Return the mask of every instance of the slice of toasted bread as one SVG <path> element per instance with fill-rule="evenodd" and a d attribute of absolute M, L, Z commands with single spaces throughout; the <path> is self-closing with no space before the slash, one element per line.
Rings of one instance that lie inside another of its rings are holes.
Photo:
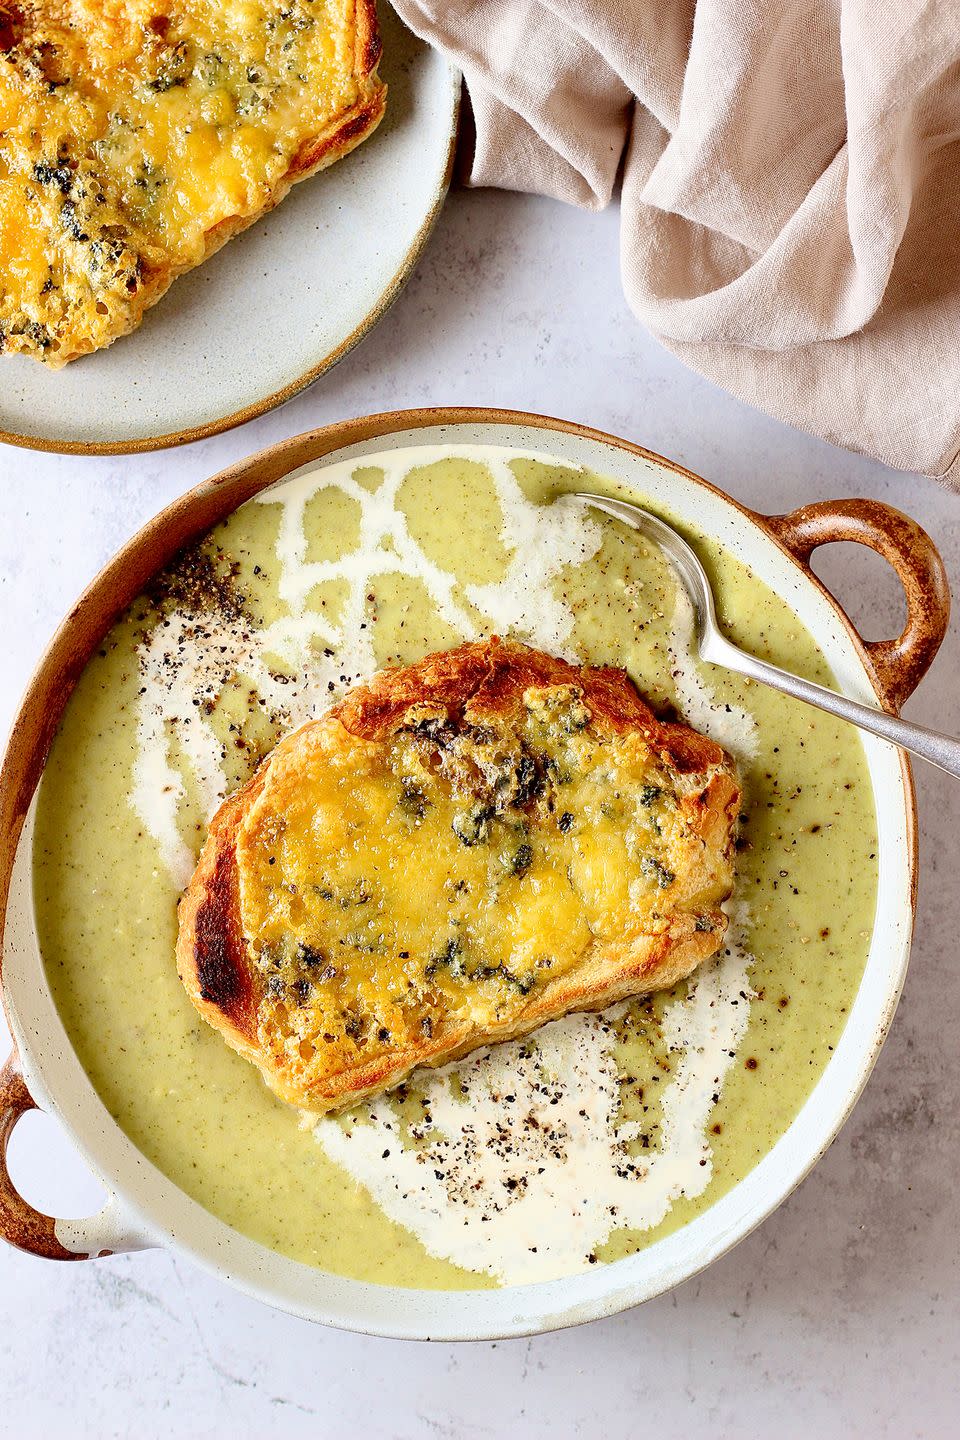
<path fill-rule="evenodd" d="M 730 758 L 710 740 L 681 725 L 659 723 L 621 670 L 578 668 L 518 644 L 492 640 L 429 656 L 416 665 L 384 672 L 281 742 L 248 784 L 219 809 L 180 909 L 178 971 L 197 1009 L 239 1051 L 257 1064 L 278 1096 L 311 1112 L 336 1110 L 397 1084 L 417 1066 L 438 1065 L 490 1043 L 521 1035 L 572 1009 L 600 1009 L 621 998 L 671 986 L 719 948 L 727 925 L 721 905 L 732 889 L 732 836 L 741 797 Z"/>
<path fill-rule="evenodd" d="M 27 354 L 55 369 L 132 331 L 178 276 L 196 266 L 282 200 L 293 184 L 330 165 L 369 135 L 384 114 L 386 88 L 376 75 L 381 49 L 374 0 L 114 0 L 0 0 L 0 352 Z"/>

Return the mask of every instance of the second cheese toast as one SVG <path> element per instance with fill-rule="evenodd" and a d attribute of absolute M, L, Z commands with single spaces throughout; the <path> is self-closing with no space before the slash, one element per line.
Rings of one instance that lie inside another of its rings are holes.
<path fill-rule="evenodd" d="M 0 353 L 28 355 L 55 369 L 132 331 L 178 276 L 198 265 L 282 200 L 292 186 L 345 155 L 373 131 L 384 113 L 386 89 L 376 72 L 382 50 L 373 0 L 25 0 L 0 0 Z"/>
<path fill-rule="evenodd" d="M 715 743 L 682 725 L 659 723 L 621 670 L 578 668 L 521 645 L 491 640 L 436 654 L 410 667 L 388 671 L 282 741 L 248 784 L 220 807 L 180 910 L 179 973 L 199 1012 L 260 1069 L 278 1096 L 310 1112 L 336 1111 L 401 1082 L 416 1066 L 439 1065 L 483 1046 L 524 1034 L 573 1009 L 600 1009 L 622 998 L 672 986 L 719 949 L 727 923 L 721 907 L 733 886 L 733 832 L 741 799 L 732 761 Z"/>

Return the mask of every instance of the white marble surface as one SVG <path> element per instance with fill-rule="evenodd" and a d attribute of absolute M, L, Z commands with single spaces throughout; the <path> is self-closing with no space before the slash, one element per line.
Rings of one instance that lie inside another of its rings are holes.
<path fill-rule="evenodd" d="M 922 835 L 920 905 L 911 971 L 896 1024 L 861 1104 L 832 1149 L 796 1194 L 760 1230 L 700 1278 L 639 1310 L 577 1330 L 527 1341 L 454 1347 L 390 1342 L 320 1330 L 262 1307 L 162 1252 L 61 1267 L 0 1248 L 0 1433 L 21 1437 L 290 1436 L 407 1440 L 417 1437 L 656 1437 L 781 1436 L 947 1437 L 960 1433 L 960 1193 L 957 1182 L 960 1135 L 959 786 L 927 771 L 918 775 Z M 954 583 L 960 585 L 960 497 L 782 428 L 727 397 L 664 354 L 631 320 L 618 288 L 616 215 L 587 216 L 527 197 L 455 194 L 412 282 L 371 338 L 309 392 L 260 422 L 190 448 L 138 458 L 77 460 L 0 448 L 0 724 L 5 729 L 38 651 L 79 590 L 123 539 L 172 497 L 233 459 L 312 425 L 368 411 L 429 403 L 493 404 L 544 411 L 619 432 L 679 460 L 758 508 L 778 510 L 812 499 L 865 493 L 907 508 L 938 537 Z M 49 1121 L 31 1116 L 14 1139 L 16 1171 L 32 1198 L 80 1214 L 95 1191 Z M 900 611 L 896 587 L 880 562 L 849 548 L 823 555 L 822 569 L 873 637 L 892 632 Z M 957 628 L 907 713 L 960 734 Z"/>

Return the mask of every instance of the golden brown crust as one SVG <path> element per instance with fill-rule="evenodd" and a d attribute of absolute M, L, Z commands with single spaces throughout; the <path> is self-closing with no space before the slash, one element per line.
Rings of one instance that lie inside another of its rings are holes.
<path fill-rule="evenodd" d="M 256 1009 L 262 996 L 241 927 L 236 846 L 240 827 L 261 794 L 268 766 L 296 755 L 310 729 L 338 727 L 368 742 L 387 739 L 424 706 L 475 725 L 494 722 L 514 712 L 530 688 L 577 685 L 591 713 L 591 730 L 611 734 L 640 732 L 663 763 L 684 779 L 683 807 L 688 822 L 704 843 L 729 857 L 741 794 L 728 756 L 713 742 L 681 725 L 659 722 L 621 669 L 581 669 L 526 647 L 493 640 L 430 655 L 416 665 L 382 672 L 370 684 L 356 688 L 323 717 L 284 739 L 245 788 L 229 799 L 214 818 L 196 872 L 180 906 L 179 973 L 200 1013 L 223 1033 L 229 1043 L 256 1063 L 273 1089 L 288 1102 L 316 1112 L 341 1109 L 398 1083 L 415 1068 L 447 1063 L 483 1045 L 521 1036 L 572 1010 L 600 1010 L 625 997 L 673 986 L 720 947 L 727 922 L 719 904 L 705 913 L 711 925 L 703 929 L 704 916 L 678 909 L 665 931 L 632 944 L 596 943 L 576 969 L 542 985 L 519 1014 L 481 1030 L 455 1017 L 438 1025 L 429 1038 L 349 1064 L 307 1085 L 301 1075 L 289 1073 L 259 1041 Z"/>
<path fill-rule="evenodd" d="M 292 185 L 314 175 L 354 149 L 377 127 L 384 113 L 386 102 L 386 86 L 380 85 L 371 95 L 360 102 L 327 133 L 313 137 L 300 148 L 281 184 L 283 191 L 274 200 L 274 205 L 287 193 Z"/>
<path fill-rule="evenodd" d="M 368 685 L 358 687 L 331 711 L 351 733 L 370 740 L 385 738 L 400 722 L 405 709 L 428 700 L 460 714 L 469 706 L 472 716 L 494 719 L 508 713 L 530 687 L 577 685 L 581 690 L 597 725 L 611 733 L 641 732 L 653 749 L 681 774 L 702 771 L 725 762 L 724 751 L 707 737 L 683 725 L 658 721 L 624 670 L 611 667 L 579 667 L 539 651 L 496 638 L 432 654 L 412 666 L 381 671 Z"/>
<path fill-rule="evenodd" d="M 191 884 L 179 904 L 178 975 L 199 1012 L 224 1033 L 233 1047 L 255 1059 L 257 1040 L 256 1012 L 259 1001 L 242 934 L 235 846 L 236 835 L 247 806 L 253 802 L 263 784 L 263 766 L 246 785 L 225 801 L 214 817 Z"/>
<path fill-rule="evenodd" d="M 184 274 L 204 263 L 232 239 L 257 222 L 283 201 L 293 186 L 314 176 L 358 147 L 378 126 L 385 113 L 387 86 L 378 80 L 371 94 L 362 100 L 328 130 L 305 143 L 272 191 L 269 204 L 254 213 L 221 221 L 205 233 L 203 256 L 193 264 L 177 267 L 158 267 L 146 275 L 137 296 L 137 305 L 128 312 L 129 324 L 110 338 L 109 344 L 138 328 L 146 312 L 162 299 L 173 283 Z M 91 341 L 46 359 L 47 368 L 56 369 L 108 345 L 95 346 Z"/>
<path fill-rule="evenodd" d="M 355 60 L 356 74 L 361 77 L 374 76 L 382 55 L 382 42 L 379 27 L 375 0 L 357 0 L 355 16 L 356 42 Z"/>

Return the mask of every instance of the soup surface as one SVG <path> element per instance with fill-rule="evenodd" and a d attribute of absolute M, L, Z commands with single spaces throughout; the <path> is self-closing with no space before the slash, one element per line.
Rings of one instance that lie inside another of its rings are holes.
<path fill-rule="evenodd" d="M 690 608 L 661 552 L 618 522 L 587 511 L 565 493 L 585 488 L 657 505 L 617 483 L 540 456 L 478 445 L 399 450 L 300 472 L 243 506 L 165 572 L 117 624 L 85 670 L 66 711 L 39 793 L 35 847 L 35 895 L 41 947 L 53 994 L 72 1042 L 104 1104 L 138 1148 L 175 1183 L 229 1225 L 292 1258 L 361 1279 L 428 1288 L 473 1288 L 554 1278 L 632 1253 L 702 1212 L 749 1172 L 782 1134 L 819 1077 L 843 1027 L 866 961 L 876 897 L 876 830 L 870 779 L 855 729 L 692 659 Z M 576 660 L 624 666 L 656 709 L 672 708 L 731 751 L 739 765 L 745 800 L 730 928 L 723 952 L 671 992 L 551 1023 L 530 1038 L 416 1077 L 395 1092 L 309 1129 L 194 1012 L 175 974 L 176 907 L 213 811 L 289 727 L 319 713 L 350 684 L 381 667 L 494 632 Z M 691 532 L 716 586 L 721 623 L 746 648 L 822 682 L 832 678 L 815 643 L 790 610 L 730 553 Z"/>

